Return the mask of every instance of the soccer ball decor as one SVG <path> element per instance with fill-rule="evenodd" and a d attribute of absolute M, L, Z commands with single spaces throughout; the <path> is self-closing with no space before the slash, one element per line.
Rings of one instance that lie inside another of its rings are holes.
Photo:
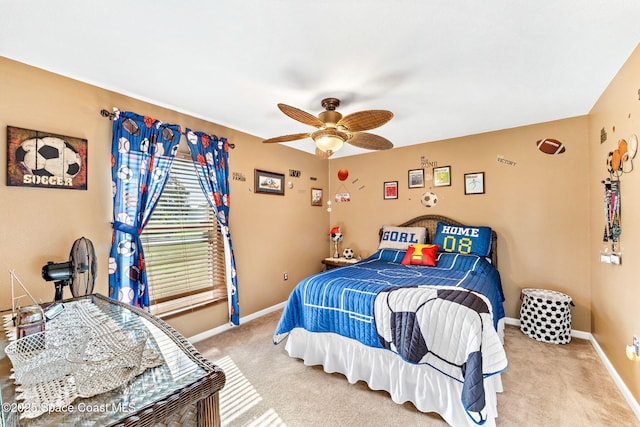
<path fill-rule="evenodd" d="M 353 258 L 354 257 L 354 253 L 353 249 L 349 248 L 345 248 L 343 251 L 343 256 L 344 258 L 349 260 Z"/>
<path fill-rule="evenodd" d="M 438 203 L 438 199 L 437 195 L 431 192 L 425 192 L 421 197 L 421 202 L 424 206 L 429 208 L 434 206 Z"/>
<path fill-rule="evenodd" d="M 87 190 L 87 185 L 87 139 L 51 134 L 46 132 L 7 126 L 7 185 L 75 189 Z"/>
<path fill-rule="evenodd" d="M 65 179 L 74 178 L 80 170 L 81 164 L 81 160 L 79 155 L 71 145 L 62 139 L 53 137 L 46 137 L 42 138 L 34 138 L 24 141 L 16 150 L 16 159 L 27 169 L 30 174 L 40 176 L 57 176 Z"/>
<path fill-rule="evenodd" d="M 333 257 L 335 258 L 339 258 L 339 242 L 343 240 L 343 235 L 341 231 L 340 227 L 333 227 L 330 231 L 329 235 L 332 242 L 333 240 L 334 244 L 334 252 Z"/>
<path fill-rule="evenodd" d="M 118 241 L 117 249 L 117 253 L 122 256 L 126 257 L 130 257 L 131 256 L 135 253 L 136 247 L 134 242 L 130 240 L 125 239 Z"/>

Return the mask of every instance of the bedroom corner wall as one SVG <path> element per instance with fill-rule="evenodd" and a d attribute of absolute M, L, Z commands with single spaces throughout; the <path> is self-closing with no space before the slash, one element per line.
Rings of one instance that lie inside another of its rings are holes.
<path fill-rule="evenodd" d="M 345 236 L 341 247 L 351 247 L 366 257 L 377 249 L 379 228 L 384 224 L 397 225 L 413 217 L 425 214 L 441 214 L 468 224 L 492 226 L 498 234 L 498 264 L 506 297 L 505 307 L 507 316 L 519 319 L 521 289 L 530 287 L 556 290 L 570 295 L 576 305 L 573 311 L 573 329 L 591 331 L 591 294 L 589 282 L 588 247 L 588 201 L 589 191 L 588 168 L 588 122 L 586 116 L 573 118 L 447 140 L 331 160 L 329 176 L 331 198 L 337 192 L 349 192 L 352 201 L 332 204 L 331 226 L 341 226 Z M 485 194 L 464 195 L 463 174 L 473 172 L 485 172 Z M 556 138 L 566 145 L 566 152 L 559 155 L 548 155 L 537 150 L 536 141 L 542 138 Z M 434 187 L 431 176 L 432 166 L 451 166 L 451 187 Z M 408 170 L 425 167 L 426 182 L 424 188 L 408 189 Z M 383 181 L 399 181 L 398 200 L 383 200 Z M 438 203 L 429 209 L 421 204 L 421 194 L 430 190 L 438 195 Z M 343 167 L 350 173 L 346 181 L 339 181 L 337 171 Z M 384 126 L 377 133 L 384 135 Z"/>
<path fill-rule="evenodd" d="M 110 164 L 111 122 L 99 115 L 101 109 L 115 107 L 154 117 L 168 123 L 173 123 L 225 137 L 237 147 L 230 154 L 230 172 L 239 174 L 245 180 L 231 180 L 231 201 L 230 228 L 236 256 L 242 317 L 283 302 L 295 284 L 304 277 L 321 270 L 320 260 L 326 255 L 326 235 L 329 223 L 327 209 L 310 206 L 310 187 L 327 188 L 327 163 L 315 156 L 283 146 L 262 144 L 259 138 L 184 114 L 0 57 L 0 180 L 0 254 L 0 310 L 11 308 L 9 270 L 14 268 L 18 276 L 36 298 L 43 301 L 52 301 L 54 293 L 53 283 L 44 281 L 40 275 L 41 269 L 48 261 L 61 262 L 68 260 L 70 248 L 75 239 L 83 235 L 93 241 L 98 256 L 98 275 L 95 291 L 107 295 L 107 262 L 111 239 L 112 206 Z M 86 191 L 6 186 L 6 129 L 7 125 L 88 139 L 88 187 Z M 169 323 L 187 337 L 227 323 L 227 301 L 168 319 Z M 285 174 L 285 181 L 291 180 L 295 186 L 282 196 L 255 194 L 253 190 L 254 168 Z M 301 171 L 300 178 L 287 178 L 289 168 Z M 282 280 L 285 270 L 289 275 L 289 281 Z M 70 291 L 66 288 L 64 297 L 71 297 Z M 183 136 L 181 149 L 186 149 Z"/>
<path fill-rule="evenodd" d="M 590 194 L 590 224 L 589 265 L 591 273 L 592 293 L 592 334 L 636 400 L 640 403 L 640 363 L 629 361 L 625 354 L 625 346 L 632 343 L 633 335 L 640 337 L 640 284 L 639 280 L 640 238 L 640 156 L 635 156 L 633 172 L 623 174 L 620 178 L 621 204 L 621 226 L 620 245 L 622 256 L 622 265 L 601 264 L 599 258 L 605 221 L 602 203 L 605 189 L 600 182 L 609 176 L 605 166 L 608 154 L 618 148 L 619 141 L 633 134 L 640 137 L 640 49 L 639 45 L 603 93 L 592 109 L 589 116 L 589 147 L 591 152 L 589 172 Z M 606 140 L 601 143 L 601 130 L 606 133 Z"/>

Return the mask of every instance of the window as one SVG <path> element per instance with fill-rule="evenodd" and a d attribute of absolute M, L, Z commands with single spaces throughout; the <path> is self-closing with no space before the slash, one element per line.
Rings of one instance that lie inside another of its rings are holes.
<path fill-rule="evenodd" d="M 145 257 L 152 314 L 168 315 L 223 299 L 227 297 L 223 238 L 214 213 L 203 194 L 191 159 L 177 155 L 173 162 L 165 188 L 151 217 L 141 236 Z"/>

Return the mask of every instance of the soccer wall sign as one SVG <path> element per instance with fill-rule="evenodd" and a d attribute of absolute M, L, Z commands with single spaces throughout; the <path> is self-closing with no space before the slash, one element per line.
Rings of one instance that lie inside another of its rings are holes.
<path fill-rule="evenodd" d="M 87 140 L 79 138 L 8 126 L 7 131 L 7 186 L 22 186 L 87 190 Z"/>

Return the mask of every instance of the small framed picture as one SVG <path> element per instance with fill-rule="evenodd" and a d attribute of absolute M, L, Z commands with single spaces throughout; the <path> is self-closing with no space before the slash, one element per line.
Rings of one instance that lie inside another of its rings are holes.
<path fill-rule="evenodd" d="M 322 189 L 315 188 L 311 188 L 311 206 L 322 206 L 322 199 L 323 193 Z"/>
<path fill-rule="evenodd" d="M 398 181 L 393 181 L 389 182 L 384 182 L 384 191 L 383 196 L 385 200 L 392 199 L 398 199 Z"/>
<path fill-rule="evenodd" d="M 408 188 L 421 188 L 425 186 L 424 169 L 415 169 L 408 171 Z"/>
<path fill-rule="evenodd" d="M 254 184 L 256 193 L 264 193 L 269 194 L 284 195 L 284 174 L 269 172 L 262 170 L 255 169 Z"/>
<path fill-rule="evenodd" d="M 484 181 L 484 172 L 477 172 L 475 173 L 470 173 L 464 174 L 465 194 L 485 194 Z"/>
<path fill-rule="evenodd" d="M 433 167 L 433 185 L 437 187 L 444 186 L 451 186 L 451 166 L 444 166 L 442 167 Z"/>
<path fill-rule="evenodd" d="M 335 193 L 335 201 L 336 203 L 349 202 L 351 201 L 350 193 L 348 192 L 343 192 L 339 193 Z"/>

